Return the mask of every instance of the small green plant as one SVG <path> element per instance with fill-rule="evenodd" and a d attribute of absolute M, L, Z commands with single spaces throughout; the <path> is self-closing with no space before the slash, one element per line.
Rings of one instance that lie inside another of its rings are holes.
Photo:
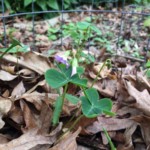
<path fill-rule="evenodd" d="M 71 51 L 69 55 L 75 59 L 73 60 L 77 59 L 77 63 L 81 62 L 85 62 L 84 61 L 88 64 L 92 62 L 95 62 L 95 60 L 94 56 L 89 53 L 87 54 L 86 55 L 83 51 L 85 48 L 89 40 L 89 39 L 93 39 L 93 43 L 95 38 L 96 39 L 100 38 L 102 34 L 100 30 L 94 25 L 92 23 L 85 21 L 81 21 L 83 22 L 72 23 L 68 23 L 70 24 L 63 25 L 62 30 L 62 35 L 60 33 L 58 28 L 49 28 L 48 32 L 48 36 L 50 40 L 53 40 L 60 39 L 60 37 L 63 35 L 65 37 L 70 37 L 72 41 L 71 46 L 72 44 L 72 49 L 75 49 L 75 53 Z"/>
<path fill-rule="evenodd" d="M 4 2 L 5 10 L 9 10 L 10 13 L 26 12 L 30 12 L 32 7 L 32 0 L 14 0 L 12 4 L 12 0 L 4 0 Z M 37 11 L 55 10 L 61 10 L 62 6 L 62 1 L 60 0 L 43 0 L 45 1 L 37 0 L 33 0 L 34 4 L 34 10 Z M 64 6 L 63 4 L 64 9 L 68 9 L 72 7 L 72 4 L 76 4 L 79 2 L 76 0 L 64 0 Z M 51 13 L 53 14 L 45 14 L 43 15 L 47 18 L 48 17 L 54 17 L 55 15 L 55 13 Z M 31 15 L 30 16 L 31 18 Z"/>
<path fill-rule="evenodd" d="M 63 36 L 70 36 L 72 39 L 74 44 L 74 48 L 77 48 L 85 46 L 85 43 L 89 40 L 87 39 L 92 38 L 96 36 L 101 36 L 102 34 L 100 30 L 94 25 L 92 23 L 85 21 L 81 21 L 83 22 L 72 23 L 63 26 Z"/>
<path fill-rule="evenodd" d="M 5 54 L 10 53 L 16 53 L 20 51 L 24 51 L 27 49 L 24 49 L 20 48 L 24 46 L 20 43 L 20 42 L 15 39 L 12 39 L 12 43 L 11 46 L 7 47 L 9 48 L 0 49 L 0 52 L 2 52 L 1 56 L 0 54 L 0 59 L 2 59 Z"/>
<path fill-rule="evenodd" d="M 148 17 L 144 22 L 144 26 L 146 27 L 150 27 L 150 17 Z"/>
<path fill-rule="evenodd" d="M 63 93 L 58 92 L 60 94 L 56 100 L 54 112 L 52 122 L 54 126 L 58 123 L 61 113 L 64 102 L 65 99 L 75 104 L 81 101 L 81 103 L 82 115 L 78 117 L 72 126 L 74 126 L 78 121 L 78 120 L 84 116 L 91 118 L 95 117 L 103 113 L 109 115 L 113 115 L 115 114 L 111 112 L 112 104 L 111 100 L 107 98 L 100 98 L 98 93 L 96 89 L 92 88 L 97 79 L 100 73 L 103 68 L 107 63 L 105 62 L 98 73 L 97 76 L 90 87 L 87 86 L 87 79 L 82 77 L 83 72 L 84 74 L 84 69 L 81 67 L 79 67 L 79 63 L 81 63 L 81 59 L 84 58 L 87 60 L 92 61 L 93 59 L 90 55 L 86 55 L 82 52 L 89 38 L 90 38 L 101 35 L 101 31 L 95 26 L 92 23 L 83 21 L 84 22 L 71 23 L 67 25 L 63 25 L 63 32 L 63 36 L 67 36 L 71 37 L 73 45 L 74 50 L 70 51 L 68 51 L 67 56 L 71 56 L 71 60 L 69 65 L 66 56 L 65 58 L 58 56 L 54 57 L 56 61 L 61 63 L 63 64 L 58 64 L 56 63 L 58 69 L 51 69 L 47 70 L 45 74 L 45 78 L 47 82 L 52 88 L 57 89 L 57 92 L 62 87 L 63 87 Z M 67 94 L 68 84 L 71 83 L 77 86 L 82 90 L 83 94 L 83 96 L 79 97 L 77 97 L 73 95 Z M 51 29 L 48 31 L 55 34 L 58 30 Z"/>
<path fill-rule="evenodd" d="M 142 5 L 146 5 L 150 3 L 150 0 L 134 0 L 134 3 L 141 5 L 142 3 Z"/>
<path fill-rule="evenodd" d="M 98 93 L 96 89 L 92 88 L 92 85 L 89 89 L 87 86 L 87 79 L 83 78 L 82 75 L 84 71 L 85 70 L 81 67 L 77 67 L 77 71 L 75 73 L 73 67 L 68 65 L 67 61 L 59 57 L 60 62 L 64 64 L 57 64 L 58 68 L 59 69 L 51 69 L 47 70 L 45 74 L 45 78 L 47 82 L 52 88 L 57 89 L 59 90 L 62 86 L 64 90 L 62 94 L 60 94 L 60 92 L 55 104 L 55 107 L 53 115 L 53 120 L 52 118 L 53 125 L 56 125 L 58 123 L 62 109 L 64 102 L 65 99 L 75 104 L 80 101 L 81 101 L 81 106 L 83 114 L 84 115 L 79 116 L 78 120 L 80 117 L 85 116 L 91 118 L 95 117 L 103 113 L 109 115 L 113 115 L 115 114 L 111 112 L 112 104 L 111 100 L 107 98 L 100 98 Z M 75 85 L 80 87 L 84 94 L 85 95 L 81 97 L 77 97 L 73 95 L 69 94 L 67 94 L 68 84 L 71 83 Z"/>
<path fill-rule="evenodd" d="M 150 77 L 150 60 L 148 60 L 146 64 L 146 75 L 149 79 Z"/>
<path fill-rule="evenodd" d="M 96 27 L 92 22 L 91 24 L 91 18 L 85 18 L 85 21 L 74 23 L 71 22 L 71 23 L 63 25 L 62 28 L 62 35 L 61 34 L 60 30 L 57 28 L 50 27 L 48 31 L 48 36 L 50 40 L 54 40 L 61 39 L 59 38 L 63 35 L 63 37 L 70 37 L 72 41 L 71 45 L 72 47 L 72 48 L 76 49 L 76 56 L 77 60 L 79 56 L 81 59 L 77 61 L 83 62 L 81 61 L 85 60 L 87 64 L 95 61 L 94 57 L 90 54 L 85 54 L 82 49 L 86 49 L 86 46 L 89 45 L 96 45 L 101 47 L 105 47 L 108 52 L 112 53 L 111 43 L 110 41 L 114 35 L 115 34 L 109 31 L 104 34 L 106 35 L 102 35 L 102 33 L 100 29 Z M 85 59 L 82 59 L 83 57 Z"/>
<path fill-rule="evenodd" d="M 94 81 L 93 82 L 90 88 L 87 87 L 87 79 L 81 77 L 84 71 L 83 67 L 79 67 L 79 63 L 80 63 L 82 58 L 84 58 L 87 60 L 92 60 L 92 57 L 86 55 L 82 52 L 89 38 L 91 38 L 95 36 L 99 36 L 101 35 L 101 31 L 95 26 L 91 23 L 83 21 L 84 22 L 71 23 L 67 25 L 63 25 L 63 36 L 67 36 L 71 37 L 73 45 L 74 50 L 76 51 L 69 51 L 68 55 L 72 57 L 72 58 L 69 65 L 66 58 L 64 59 L 63 57 L 57 56 L 55 58 L 57 62 L 61 62 L 63 64 L 57 64 L 58 69 L 49 69 L 45 74 L 45 78 L 48 84 L 53 88 L 58 89 L 59 92 L 59 88 L 63 87 L 64 90 L 62 94 L 60 94 L 56 101 L 52 121 L 55 126 L 58 123 L 59 119 L 65 99 L 76 102 L 81 101 L 81 106 L 83 114 L 83 115 L 79 116 L 75 122 L 75 123 L 83 116 L 87 116 L 85 117 L 91 118 L 95 117 L 103 113 L 109 115 L 114 115 L 111 111 L 112 103 L 110 99 L 106 98 L 100 99 L 99 96 L 98 92 L 93 87 L 93 86 L 96 81 L 98 76 L 103 68 L 107 63 L 105 62 Z M 82 97 L 76 97 L 72 95 L 68 95 L 67 92 L 68 84 L 70 83 L 75 84 L 75 85 L 80 87 L 80 88 L 84 94 Z M 51 28 L 50 32 L 57 32 L 57 30 L 52 30 Z"/>
<path fill-rule="evenodd" d="M 48 30 L 48 35 L 47 33 L 49 40 L 50 40 L 54 41 L 58 39 L 59 38 L 56 34 L 60 33 L 59 32 L 59 29 L 50 27 Z"/>
<path fill-rule="evenodd" d="M 90 39 L 91 39 L 97 36 L 97 37 L 101 36 L 102 33 L 101 32 L 96 26 L 89 22 L 83 21 L 82 22 L 72 23 L 66 24 L 68 25 L 63 25 L 63 36 L 67 36 L 71 37 L 72 41 L 72 45 L 73 49 L 77 50 L 76 51 L 73 55 L 73 53 L 70 54 L 75 58 L 75 60 L 76 58 L 78 63 L 83 61 L 82 57 L 83 58 L 84 58 L 87 63 L 90 63 L 95 61 L 94 57 L 90 54 L 85 54 L 83 51 L 87 44 L 89 40 Z"/>

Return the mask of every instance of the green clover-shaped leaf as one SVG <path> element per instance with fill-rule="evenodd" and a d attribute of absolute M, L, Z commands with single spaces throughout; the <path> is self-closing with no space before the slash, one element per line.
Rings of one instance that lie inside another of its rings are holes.
<path fill-rule="evenodd" d="M 115 114 L 111 112 L 112 104 L 111 100 L 108 98 L 99 99 L 99 95 L 97 91 L 95 90 L 97 89 L 91 88 L 86 90 L 85 91 L 85 96 L 81 97 L 82 105 L 82 111 L 85 116 L 89 118 L 92 118 L 97 116 L 103 113 L 110 115 L 114 115 Z"/>
<path fill-rule="evenodd" d="M 69 78 L 68 78 L 62 73 L 54 69 L 49 69 L 51 70 L 46 71 L 45 76 L 45 78 L 48 84 L 53 88 L 58 88 L 63 86 L 69 82 Z"/>
<path fill-rule="evenodd" d="M 71 83 L 75 84 L 82 87 L 87 87 L 87 79 L 81 79 L 79 76 L 80 72 L 78 75 L 78 73 L 72 76 L 71 77 L 72 67 L 67 68 L 63 68 L 62 66 L 58 68 L 61 70 L 59 71 L 55 69 L 51 69 L 47 70 L 45 74 L 45 78 L 48 84 L 53 88 L 58 88 L 63 86 L 70 82 Z"/>

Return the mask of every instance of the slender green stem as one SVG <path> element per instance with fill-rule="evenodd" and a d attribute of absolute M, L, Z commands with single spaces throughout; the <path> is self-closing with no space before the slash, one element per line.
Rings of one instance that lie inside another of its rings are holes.
<path fill-rule="evenodd" d="M 116 149 L 107 131 L 104 127 L 103 129 L 105 136 L 106 136 L 111 148 L 111 150 L 116 150 Z"/>
<path fill-rule="evenodd" d="M 73 115 L 65 125 L 64 128 L 75 118 L 77 111 L 81 109 L 81 105 L 75 112 Z"/>
<path fill-rule="evenodd" d="M 55 109 L 53 113 L 53 119 L 52 117 L 53 126 L 55 126 L 58 122 L 63 108 L 65 97 L 67 91 L 68 85 L 69 84 L 66 84 L 64 90 L 63 94 L 60 96 L 59 97 L 56 102 L 55 107 Z"/>
<path fill-rule="evenodd" d="M 79 121 L 82 117 L 84 117 L 83 113 L 82 115 L 81 115 L 78 117 L 77 118 L 71 126 L 67 131 L 71 131 L 74 127 Z"/>
<path fill-rule="evenodd" d="M 81 48 L 80 44 L 81 38 L 80 40 L 79 38 L 78 42 L 77 46 L 78 44 L 77 50 L 76 57 L 78 61 L 78 63 L 80 58 L 81 52 Z"/>
<path fill-rule="evenodd" d="M 102 70 L 106 64 L 107 59 L 103 64 L 96 76 L 96 77 L 92 83 L 91 85 L 91 89 L 93 87 L 96 81 L 97 81 L 100 74 Z"/>
<path fill-rule="evenodd" d="M 67 90 L 68 86 L 68 82 L 65 86 L 64 91 L 62 95 L 62 102 L 61 111 L 62 111 L 64 103 L 65 97 Z"/>
<path fill-rule="evenodd" d="M 76 56 L 78 61 L 78 63 L 81 55 L 81 52 L 83 51 L 81 51 L 83 48 L 87 40 L 90 36 L 91 31 L 90 26 L 89 26 L 85 32 L 84 34 L 86 34 L 84 35 L 88 34 L 88 38 L 86 39 L 81 40 L 81 39 L 78 40 L 78 44 L 76 45 L 78 45 L 77 50 L 77 55 Z M 89 30 L 89 35 L 88 33 Z M 80 44 L 81 41 L 81 46 Z"/>
<path fill-rule="evenodd" d="M 74 119 L 76 114 L 79 109 L 81 109 L 81 104 L 80 106 L 74 114 L 67 123 L 64 127 L 64 128 Z M 80 87 L 82 91 L 83 91 L 85 96 L 86 96 L 86 93 L 84 88 L 82 87 Z"/>
<path fill-rule="evenodd" d="M 65 131 L 58 139 L 55 143 L 58 143 L 67 132 L 71 131 L 81 118 L 85 116 L 83 114 L 78 117 L 77 118 L 68 130 Z"/>
<path fill-rule="evenodd" d="M 64 90 L 64 91 L 62 95 L 62 99 L 63 103 L 62 104 L 62 108 L 64 107 L 63 106 L 65 98 L 66 92 L 67 92 L 68 84 L 66 84 Z M 61 109 L 61 110 L 62 110 L 62 109 Z"/>

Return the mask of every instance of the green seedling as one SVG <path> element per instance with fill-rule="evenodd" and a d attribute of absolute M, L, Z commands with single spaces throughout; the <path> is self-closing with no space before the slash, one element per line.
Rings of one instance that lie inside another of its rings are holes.
<path fill-rule="evenodd" d="M 18 46 L 22 47 L 21 43 L 18 41 L 14 39 L 12 39 L 12 43 L 10 47 L 9 48 L 3 49 L 0 50 L 2 53 L 0 56 L 0 60 L 1 58 L 2 60 L 3 56 L 12 51 L 14 54 L 14 51 L 16 54 L 17 50 L 16 48 L 16 51 L 15 51 L 14 50 L 16 46 Z"/>
<path fill-rule="evenodd" d="M 76 51 L 76 52 L 75 56 L 72 53 L 73 57 L 74 57 L 76 58 L 78 62 L 81 62 L 83 57 L 84 59 L 85 57 L 86 63 L 90 63 L 95 61 L 91 54 L 86 54 L 86 56 L 83 52 L 83 48 L 84 50 L 85 46 L 89 40 L 89 38 L 92 38 L 96 36 L 101 36 L 102 33 L 101 32 L 96 26 L 91 23 L 86 21 L 81 21 L 83 22 L 72 23 L 66 24 L 68 25 L 63 25 L 63 36 L 67 37 L 67 36 L 71 37 L 73 45 L 72 46 Z"/>
<path fill-rule="evenodd" d="M 48 29 L 48 37 L 49 39 L 54 41 L 58 39 L 57 34 L 59 33 L 59 29 L 55 28 L 52 28 L 52 27 Z"/>
<path fill-rule="evenodd" d="M 150 60 L 148 60 L 145 66 L 146 66 L 146 75 L 149 79 L 150 77 Z"/>
<path fill-rule="evenodd" d="M 144 26 L 146 27 L 150 27 L 150 17 L 148 17 L 144 22 Z"/>
<path fill-rule="evenodd" d="M 111 112 L 112 104 L 111 100 L 107 98 L 99 98 L 99 95 L 96 89 L 92 88 L 92 86 L 89 88 L 88 89 L 87 82 L 88 81 L 87 79 L 82 77 L 82 75 L 84 71 L 82 67 L 77 67 L 76 65 L 76 73 L 73 74 L 73 70 L 74 71 L 72 66 L 68 66 L 68 64 L 66 61 L 59 57 L 59 61 L 65 64 L 58 64 L 58 69 L 50 69 L 46 71 L 45 76 L 46 81 L 52 88 L 57 89 L 63 87 L 64 90 L 62 94 L 59 93 L 59 95 L 57 99 L 56 100 L 54 112 L 52 121 L 53 125 L 56 125 L 59 121 L 60 116 L 62 111 L 62 109 L 64 102 L 65 99 L 73 103 L 73 104 L 77 104 L 80 100 L 81 102 L 81 106 L 83 115 L 79 116 L 75 122 L 75 123 L 83 116 L 87 116 L 85 117 L 91 118 L 95 117 L 101 114 L 104 114 L 113 116 L 115 114 Z M 77 97 L 73 95 L 67 93 L 68 85 L 70 83 L 71 83 L 79 87 L 83 91 L 84 95 L 85 96 L 79 97 Z M 93 83 L 97 82 L 95 81 L 95 79 Z M 102 70 L 101 68 L 100 71 Z"/>
<path fill-rule="evenodd" d="M 75 84 L 75 85 L 86 88 L 87 86 L 87 80 L 88 79 L 80 78 L 79 73 L 75 74 L 76 75 L 71 76 L 72 72 L 72 67 L 66 68 L 66 66 L 61 64 L 60 66 L 59 64 L 59 70 L 53 69 L 48 70 L 45 74 L 45 78 L 47 82 L 52 88 L 57 89 L 61 87 L 64 87 L 64 93 L 58 97 L 55 104 L 55 108 L 53 118 L 53 124 L 56 125 L 58 123 L 60 114 L 62 110 L 63 104 L 66 96 L 67 100 L 71 100 L 70 99 L 71 96 L 73 97 L 72 95 L 67 95 L 66 95 L 68 84 L 69 83 Z M 77 100 L 77 97 L 76 99 L 74 98 L 74 100 Z"/>

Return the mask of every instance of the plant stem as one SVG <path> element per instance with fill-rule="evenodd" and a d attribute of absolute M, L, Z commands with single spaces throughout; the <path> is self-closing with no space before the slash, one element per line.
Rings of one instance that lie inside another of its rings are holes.
<path fill-rule="evenodd" d="M 78 117 L 77 118 L 71 126 L 67 131 L 67 132 L 72 130 L 74 127 L 82 117 L 84 117 L 83 113 L 82 115 L 81 115 Z"/>
<path fill-rule="evenodd" d="M 71 131 L 81 118 L 85 116 L 83 114 L 78 117 L 77 118 L 68 130 L 65 131 L 58 139 L 55 143 L 58 143 L 67 132 Z"/>
<path fill-rule="evenodd" d="M 87 39 L 83 39 L 84 40 L 79 39 L 78 42 L 77 46 L 78 44 L 77 51 L 77 59 L 79 63 L 79 58 L 80 60 L 82 50 L 86 42 L 90 36 L 91 30 L 90 29 L 90 25 L 86 30 L 84 34 L 85 34 L 85 38 L 86 38 L 86 33 L 87 35 L 89 30 L 89 36 L 88 34 Z M 81 46 L 80 44 L 81 41 Z"/>
<path fill-rule="evenodd" d="M 62 99 L 63 103 L 62 104 L 62 108 L 64 107 L 63 106 L 65 98 L 66 92 L 67 92 L 68 84 L 66 84 L 64 90 L 64 91 L 62 95 Z M 61 110 L 62 110 L 62 109 L 61 109 Z"/>
<path fill-rule="evenodd" d="M 73 115 L 65 125 L 64 128 L 75 118 L 77 111 L 79 111 L 81 109 L 81 105 L 75 112 Z"/>
<path fill-rule="evenodd" d="M 61 108 L 61 112 L 62 111 L 64 103 L 66 92 L 67 92 L 68 84 L 66 84 L 64 90 L 63 94 L 62 95 L 62 104 L 60 110 Z M 61 113 L 60 112 L 60 114 L 61 114 Z M 60 117 L 60 116 L 59 115 L 59 117 Z"/>
<path fill-rule="evenodd" d="M 104 127 L 103 129 L 104 133 L 110 145 L 111 149 L 112 150 L 116 150 L 116 149 L 107 131 Z"/>
<path fill-rule="evenodd" d="M 98 80 L 98 76 L 99 76 L 102 70 L 106 64 L 107 59 L 103 64 L 96 76 L 96 77 L 93 82 L 92 81 L 91 88 L 92 88 L 97 80 Z"/>
<path fill-rule="evenodd" d="M 55 108 L 53 114 L 52 121 L 54 127 L 59 121 L 60 116 L 63 108 L 65 97 L 67 91 L 68 85 L 67 83 L 64 88 L 64 91 L 61 96 L 58 97 L 56 101 Z"/>

